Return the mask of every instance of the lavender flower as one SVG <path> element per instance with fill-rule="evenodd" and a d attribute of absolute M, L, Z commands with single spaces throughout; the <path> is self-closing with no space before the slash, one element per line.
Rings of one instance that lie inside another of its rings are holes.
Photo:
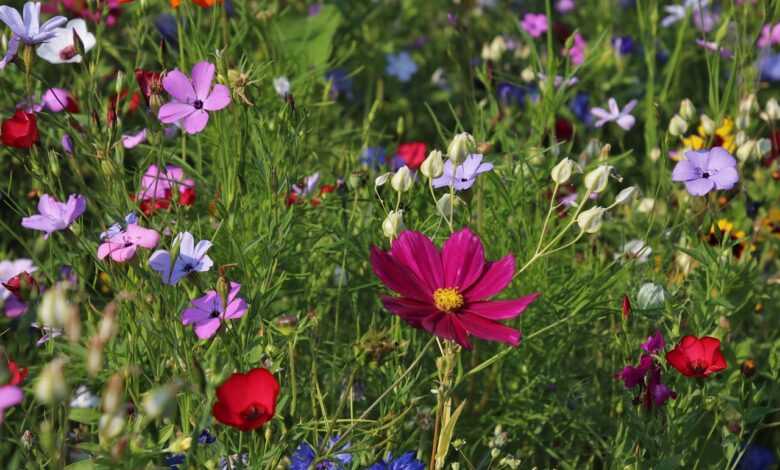
<path fill-rule="evenodd" d="M 611 97 L 608 102 L 609 111 L 602 108 L 595 107 L 590 110 L 591 114 L 597 118 L 595 125 L 597 127 L 602 127 L 608 122 L 614 122 L 624 130 L 629 130 L 635 125 L 636 119 L 630 114 L 638 102 L 634 100 L 629 101 L 621 111 L 615 99 Z"/>
<path fill-rule="evenodd" d="M 68 21 L 64 16 L 56 16 L 48 20 L 41 26 L 40 21 L 41 3 L 28 1 L 24 5 L 22 14 L 12 7 L 6 6 L 0 6 L 0 22 L 4 23 L 11 29 L 12 33 L 6 54 L 0 62 L 0 70 L 4 68 L 15 56 L 21 43 L 32 46 L 45 43 L 54 37 L 58 28 Z"/>
<path fill-rule="evenodd" d="M 171 257 L 171 252 L 164 250 L 157 250 L 150 256 L 149 263 L 151 268 L 161 274 L 163 283 L 170 285 L 176 285 L 181 279 L 194 272 L 207 272 L 213 265 L 213 261 L 205 254 L 213 244 L 207 240 L 201 240 L 196 245 L 192 234 L 188 232 L 180 232 L 174 240 L 173 245 L 178 247 L 178 255 L 174 261 Z"/>
<path fill-rule="evenodd" d="M 456 191 L 461 191 L 469 189 L 476 181 L 477 176 L 493 169 L 492 163 L 482 163 L 483 155 L 479 154 L 469 154 L 461 165 L 457 166 L 453 172 L 453 165 L 452 161 L 448 159 L 444 164 L 444 171 L 441 176 L 432 180 L 432 184 L 434 188 L 448 187 L 453 186 Z"/>
<path fill-rule="evenodd" d="M 418 67 L 408 52 L 404 51 L 397 54 L 390 54 L 386 55 L 387 63 L 385 70 L 387 74 L 396 78 L 402 82 L 408 82 L 417 71 Z"/>
<path fill-rule="evenodd" d="M 45 232 L 44 239 L 48 238 L 53 232 L 63 230 L 69 227 L 78 217 L 82 215 L 86 208 L 86 198 L 81 195 L 70 195 L 66 203 L 60 202 L 48 194 L 44 194 L 39 198 L 38 208 L 39 214 L 28 217 L 22 218 L 22 226 L 26 228 Z"/>
<path fill-rule="evenodd" d="M 707 194 L 714 189 L 723 190 L 730 190 L 739 180 L 736 159 L 720 146 L 707 150 L 685 152 L 685 159 L 678 162 L 672 172 L 672 180 L 678 182 L 684 182 L 687 190 L 691 195 L 700 196 Z"/>
<path fill-rule="evenodd" d="M 214 290 L 209 291 L 203 296 L 191 301 L 191 307 L 184 310 L 181 315 L 181 320 L 184 325 L 193 324 L 196 335 L 201 339 L 208 339 L 216 333 L 223 321 L 241 318 L 247 312 L 248 308 L 246 301 L 238 296 L 241 287 L 239 283 L 231 282 L 226 305 L 219 293 Z"/>
<path fill-rule="evenodd" d="M 386 458 L 372 465 L 368 470 L 425 470 L 425 464 L 417 459 L 414 452 L 408 452 L 393 460 L 392 454 L 388 454 Z"/>
<path fill-rule="evenodd" d="M 191 73 L 191 79 L 177 69 L 167 73 L 162 82 L 164 88 L 174 99 L 161 107 L 158 112 L 158 117 L 161 122 L 168 124 L 180 122 L 184 130 L 189 134 L 195 134 L 201 132 L 209 121 L 209 113 L 220 110 L 228 106 L 231 101 L 229 89 L 225 85 L 217 84 L 212 87 L 216 66 L 203 60 L 194 66 Z"/>
<path fill-rule="evenodd" d="M 317 453 L 311 445 L 304 441 L 300 443 L 296 450 L 291 457 L 290 470 L 310 470 L 317 457 Z M 352 462 L 352 456 L 347 451 L 351 445 L 346 444 L 337 454 L 333 455 L 333 459 L 318 461 L 316 467 L 317 470 L 338 470 L 345 469 Z M 329 438 L 328 451 L 332 450 L 333 446 L 338 442 L 338 437 Z"/>

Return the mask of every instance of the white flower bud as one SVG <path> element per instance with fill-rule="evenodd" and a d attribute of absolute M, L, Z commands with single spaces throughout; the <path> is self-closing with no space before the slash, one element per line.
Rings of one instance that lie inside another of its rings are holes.
<path fill-rule="evenodd" d="M 641 199 L 637 207 L 638 212 L 643 213 L 650 213 L 654 209 L 656 201 L 652 198 L 647 197 Z"/>
<path fill-rule="evenodd" d="M 679 115 L 675 115 L 670 121 L 668 129 L 669 133 L 673 136 L 678 137 L 683 136 L 687 132 L 688 126 L 687 122 Z"/>
<path fill-rule="evenodd" d="M 456 196 L 453 199 L 450 194 L 446 192 L 437 202 L 437 209 L 440 215 L 445 218 L 449 218 L 451 213 L 453 213 L 455 208 L 461 204 L 462 200 Z"/>
<path fill-rule="evenodd" d="M 532 67 L 530 66 L 529 66 L 522 70 L 521 75 L 521 79 L 525 82 L 531 82 L 535 80 L 536 79 L 536 75 Z"/>
<path fill-rule="evenodd" d="M 455 166 L 460 165 L 465 159 L 474 149 L 476 145 L 475 139 L 471 134 L 464 132 L 454 136 L 448 147 L 447 153 L 449 158 Z"/>
<path fill-rule="evenodd" d="M 750 115 L 758 106 L 756 95 L 751 93 L 747 96 L 741 100 L 739 107 L 740 114 Z"/>
<path fill-rule="evenodd" d="M 770 98 L 766 103 L 765 107 L 765 111 L 761 113 L 761 117 L 764 121 L 771 122 L 775 121 L 780 120 L 780 105 L 775 98 Z"/>
<path fill-rule="evenodd" d="M 715 122 L 705 114 L 702 114 L 700 118 L 700 123 L 706 135 L 713 135 L 718 127 Z"/>
<path fill-rule="evenodd" d="M 392 176 L 391 181 L 391 185 L 394 190 L 400 193 L 408 191 L 412 187 L 414 182 L 409 169 L 405 164 Z"/>
<path fill-rule="evenodd" d="M 740 131 L 736 133 L 735 138 L 735 145 L 740 146 L 744 144 L 748 141 L 748 137 L 746 133 L 744 131 Z"/>
<path fill-rule="evenodd" d="M 41 372 L 35 384 L 34 391 L 36 398 L 41 402 L 48 405 L 53 405 L 66 399 L 69 395 L 68 387 L 64 377 L 63 370 L 65 363 L 64 358 L 57 358 L 47 364 Z"/>
<path fill-rule="evenodd" d="M 442 152 L 438 150 L 432 150 L 419 169 L 423 175 L 430 179 L 437 178 L 443 174 L 444 165 Z"/>
<path fill-rule="evenodd" d="M 599 165 L 597 168 L 591 171 L 586 175 L 584 180 L 587 191 L 600 193 L 606 188 L 611 169 L 612 167 L 608 165 Z"/>
<path fill-rule="evenodd" d="M 86 365 L 87 371 L 90 377 L 94 377 L 99 373 L 103 366 L 103 346 L 98 337 L 92 337 L 87 350 Z"/>
<path fill-rule="evenodd" d="M 603 215 L 607 210 L 599 205 L 590 209 L 584 211 L 577 216 L 577 223 L 581 230 L 586 233 L 595 233 L 600 230 L 602 223 Z"/>
<path fill-rule="evenodd" d="M 679 113 L 680 117 L 688 122 L 692 122 L 696 115 L 696 109 L 691 100 L 686 98 L 686 99 L 682 100 L 680 104 Z"/>
<path fill-rule="evenodd" d="M 41 323 L 46 326 L 56 328 L 62 328 L 72 315 L 74 307 L 68 300 L 66 294 L 66 287 L 62 284 L 57 284 L 46 291 L 42 298 L 41 303 L 38 309 L 38 318 Z"/>
<path fill-rule="evenodd" d="M 660 285 L 650 282 L 642 284 L 637 295 L 637 304 L 639 308 L 643 310 L 659 308 L 662 307 L 666 300 L 667 296 L 665 289 Z"/>
<path fill-rule="evenodd" d="M 382 229 L 385 236 L 392 240 L 398 236 L 400 232 L 404 229 L 403 218 L 403 210 L 394 211 L 389 213 L 384 220 L 382 224 Z"/>
<path fill-rule="evenodd" d="M 378 176 L 375 180 L 375 187 L 380 187 L 387 183 L 387 182 L 393 174 L 390 172 L 388 172 Z"/>
<path fill-rule="evenodd" d="M 494 38 L 490 44 L 484 44 L 482 51 L 482 59 L 485 60 L 499 61 L 504 52 L 507 50 L 506 42 L 503 37 L 499 35 Z"/>
<path fill-rule="evenodd" d="M 756 150 L 758 159 L 762 157 L 772 150 L 772 146 L 771 141 L 766 138 L 762 138 L 757 141 Z"/>
<path fill-rule="evenodd" d="M 630 186 L 625 188 L 618 193 L 615 200 L 614 205 L 618 205 L 623 204 L 635 197 L 638 192 L 638 188 L 635 186 Z"/>
<path fill-rule="evenodd" d="M 115 414 L 105 414 L 100 417 L 99 424 L 99 432 L 102 437 L 106 439 L 111 439 L 119 436 L 124 428 L 125 422 L 125 415 L 123 411 Z"/>
<path fill-rule="evenodd" d="M 120 410 L 120 409 L 124 404 L 124 383 L 121 374 L 117 373 L 109 378 L 103 393 L 103 411 L 108 414 L 113 414 Z"/>
<path fill-rule="evenodd" d="M 551 173 L 551 177 L 554 182 L 558 184 L 564 184 L 571 178 L 572 172 L 575 167 L 575 162 L 568 158 L 564 158 L 552 169 Z"/>
<path fill-rule="evenodd" d="M 659 160 L 661 156 L 661 149 L 657 147 L 656 147 L 651 150 L 651 151 L 649 156 L 652 162 L 653 161 L 654 162 Z"/>
<path fill-rule="evenodd" d="M 739 146 L 736 152 L 736 157 L 742 162 L 747 161 L 750 157 L 756 153 L 757 142 L 754 140 L 748 140 L 748 141 Z"/>

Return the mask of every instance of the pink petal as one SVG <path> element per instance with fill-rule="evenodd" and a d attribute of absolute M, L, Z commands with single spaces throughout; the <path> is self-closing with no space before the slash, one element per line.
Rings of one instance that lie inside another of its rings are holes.
<path fill-rule="evenodd" d="M 468 290 L 471 286 L 482 274 L 485 262 L 483 245 L 477 235 L 466 228 L 451 235 L 442 248 L 442 257 L 445 280 L 445 286 L 458 288 L 462 291 Z"/>
<path fill-rule="evenodd" d="M 192 85 L 194 89 L 196 99 L 203 101 L 205 101 L 209 94 L 214 76 L 215 72 L 215 66 L 209 62 L 203 61 L 196 64 L 195 65 L 192 70 Z"/>
<path fill-rule="evenodd" d="M 467 291 L 463 292 L 464 298 L 468 301 L 477 301 L 491 297 L 501 292 L 512 280 L 515 269 L 515 259 L 512 255 L 508 255 L 503 258 L 495 262 L 488 262 L 482 275 Z"/>
<path fill-rule="evenodd" d="M 224 314 L 224 318 L 229 319 L 235 319 L 240 318 L 247 312 L 248 308 L 246 301 L 242 298 L 238 298 L 230 302 Z"/>
<path fill-rule="evenodd" d="M 122 144 L 125 149 L 131 149 L 142 143 L 146 141 L 147 137 L 147 129 L 142 129 L 141 131 L 135 134 L 123 134 L 122 139 Z"/>
<path fill-rule="evenodd" d="M 398 316 L 411 325 L 415 327 L 420 328 L 424 318 L 439 314 L 438 310 L 430 304 L 419 302 L 414 300 L 396 297 L 382 296 L 382 302 L 386 309 Z"/>
<path fill-rule="evenodd" d="M 216 111 L 226 107 L 231 103 L 230 90 L 224 85 L 216 84 L 213 89 L 204 102 L 204 109 L 208 111 Z"/>
<path fill-rule="evenodd" d="M 480 302 L 469 303 L 465 309 L 465 313 L 471 313 L 492 320 L 501 320 L 514 318 L 521 314 L 541 293 L 535 293 L 517 299 Z"/>
<path fill-rule="evenodd" d="M 158 119 L 162 122 L 168 124 L 177 122 L 193 114 L 196 110 L 193 105 L 177 102 L 169 102 L 160 107 L 158 114 Z"/>
<path fill-rule="evenodd" d="M 111 259 L 116 262 L 123 263 L 128 261 L 132 259 L 135 255 L 137 248 L 134 244 L 129 246 L 122 246 L 115 250 L 111 252 Z"/>
<path fill-rule="evenodd" d="M 189 134 L 195 134 L 201 132 L 205 127 L 208 121 L 209 117 L 207 112 L 202 109 L 195 111 L 184 119 L 182 123 L 184 130 Z"/>
<path fill-rule="evenodd" d="M 400 263 L 393 257 L 373 246 L 371 250 L 370 260 L 373 270 L 377 277 L 390 289 L 404 296 L 427 304 L 432 305 L 432 295 L 424 290 L 418 277 L 408 268 Z"/>
<path fill-rule="evenodd" d="M 469 333 L 485 340 L 502 342 L 515 346 L 519 345 L 521 333 L 516 330 L 495 322 L 488 320 L 476 315 L 472 315 L 468 313 L 464 313 L 457 317 Z"/>
<path fill-rule="evenodd" d="M 124 234 L 124 239 L 136 245 L 149 249 L 155 248 L 159 242 L 160 236 L 158 232 L 154 230 L 145 228 L 135 224 L 129 224 Z"/>
<path fill-rule="evenodd" d="M 220 327 L 221 323 L 218 318 L 214 318 L 207 321 L 200 323 L 198 323 L 194 326 L 194 330 L 197 336 L 201 339 L 207 339 L 212 337 Z"/>
<path fill-rule="evenodd" d="M 183 103 L 192 102 L 196 101 L 196 94 L 191 81 L 187 76 L 177 69 L 175 69 L 166 73 L 162 81 L 164 89 L 175 99 Z"/>
<path fill-rule="evenodd" d="M 404 231 L 392 244 L 391 253 L 393 257 L 412 271 L 423 283 L 429 295 L 438 288 L 445 287 L 441 258 L 437 248 L 430 239 L 421 233 L 410 231 Z"/>
<path fill-rule="evenodd" d="M 4 410 L 12 406 L 20 404 L 23 400 L 23 394 L 22 389 L 16 386 L 10 385 L 0 386 L 0 410 Z"/>

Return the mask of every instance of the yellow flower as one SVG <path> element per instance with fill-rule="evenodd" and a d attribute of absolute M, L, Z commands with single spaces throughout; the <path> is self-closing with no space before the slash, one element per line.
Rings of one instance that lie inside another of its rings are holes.
<path fill-rule="evenodd" d="M 729 153 L 733 154 L 736 150 L 735 136 L 733 132 L 734 124 L 730 118 L 724 118 L 720 126 L 715 131 L 715 136 L 708 135 L 704 126 L 700 125 L 697 130 L 699 135 L 694 134 L 682 139 L 684 146 L 690 150 L 701 150 L 705 145 L 709 145 L 713 147 L 720 146 L 726 149 Z"/>

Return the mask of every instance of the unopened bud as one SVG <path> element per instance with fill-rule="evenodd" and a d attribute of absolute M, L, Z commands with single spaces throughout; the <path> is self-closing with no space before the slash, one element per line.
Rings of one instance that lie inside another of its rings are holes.
<path fill-rule="evenodd" d="M 439 213 L 442 217 L 447 218 L 453 213 L 455 208 L 460 205 L 462 201 L 459 197 L 455 196 L 454 198 L 448 193 L 446 193 L 438 200 L 436 205 Z"/>
<path fill-rule="evenodd" d="M 700 118 L 700 123 L 704 132 L 704 134 L 708 135 L 712 135 L 715 133 L 717 126 L 715 122 L 705 114 L 702 114 Z"/>
<path fill-rule="evenodd" d="M 387 181 L 394 175 L 390 172 L 388 172 L 378 176 L 375 180 L 375 187 L 380 187 L 387 183 Z"/>
<path fill-rule="evenodd" d="M 551 177 L 554 182 L 559 185 L 568 182 L 571 176 L 572 172 L 575 167 L 575 162 L 568 158 L 564 158 L 552 169 L 551 173 Z"/>
<path fill-rule="evenodd" d="M 600 151 L 598 158 L 599 161 L 606 161 L 609 157 L 611 149 L 611 145 L 610 144 L 607 144 L 603 145 Z"/>
<path fill-rule="evenodd" d="M 105 308 L 101 319 L 98 326 L 97 337 L 101 343 L 106 343 L 115 335 L 118 330 L 118 324 L 116 318 L 117 305 L 115 301 L 111 301 Z"/>
<path fill-rule="evenodd" d="M 757 142 L 754 140 L 748 140 L 748 141 L 739 146 L 736 152 L 737 158 L 742 162 L 746 161 L 753 155 L 757 152 Z"/>
<path fill-rule="evenodd" d="M 685 99 L 680 102 L 679 114 L 682 119 L 688 122 L 692 122 L 696 116 L 696 109 L 691 100 L 689 99 Z"/>
<path fill-rule="evenodd" d="M 762 138 L 757 141 L 756 149 L 757 155 L 760 158 L 770 152 L 772 148 L 772 144 L 770 140 L 766 138 Z"/>
<path fill-rule="evenodd" d="M 394 211 L 394 210 L 387 215 L 382 224 L 383 234 L 391 240 L 395 239 L 404 228 L 403 219 L 403 210 Z"/>
<path fill-rule="evenodd" d="M 745 97 L 740 101 L 739 110 L 740 114 L 749 115 L 758 108 L 758 105 L 756 95 L 751 93 Z"/>
<path fill-rule="evenodd" d="M 89 344 L 87 349 L 86 366 L 87 371 L 90 377 L 95 377 L 102 370 L 103 364 L 103 344 L 97 336 L 90 339 Z"/>
<path fill-rule="evenodd" d="M 105 439 L 112 439 L 120 435 L 125 425 L 125 414 L 123 410 L 114 414 L 105 414 L 100 417 L 98 430 L 100 435 Z"/>
<path fill-rule="evenodd" d="M 603 215 L 607 210 L 599 205 L 590 209 L 584 211 L 577 216 L 577 223 L 581 230 L 586 233 L 595 233 L 600 230 L 602 223 Z"/>
<path fill-rule="evenodd" d="M 611 170 L 612 167 L 607 165 L 599 165 L 597 168 L 589 172 L 584 178 L 585 186 L 588 192 L 595 192 L 600 193 L 606 188 Z"/>
<path fill-rule="evenodd" d="M 780 120 L 780 105 L 775 98 L 770 98 L 766 103 L 764 112 L 761 113 L 761 119 L 770 123 L 775 121 Z"/>
<path fill-rule="evenodd" d="M 679 115 L 674 115 L 670 121 L 668 129 L 669 133 L 673 136 L 678 137 L 683 136 L 687 131 L 688 127 L 688 123 Z"/>
<path fill-rule="evenodd" d="M 414 182 L 409 169 L 405 164 L 392 176 L 391 181 L 391 185 L 395 191 L 400 193 L 405 192 L 412 188 Z"/>
<path fill-rule="evenodd" d="M 654 147 L 650 152 L 649 156 L 651 161 L 655 162 L 659 160 L 661 156 L 661 149 L 657 147 Z"/>
<path fill-rule="evenodd" d="M 117 373 L 111 376 L 104 390 L 103 397 L 103 411 L 108 414 L 114 414 L 120 410 L 123 405 L 124 395 L 124 382 L 121 374 Z"/>
<path fill-rule="evenodd" d="M 60 328 L 64 327 L 68 319 L 72 314 L 71 312 L 75 307 L 68 301 L 67 296 L 66 287 L 60 283 L 47 290 L 43 296 L 41 303 L 38 310 L 38 318 L 42 324 L 49 327 Z"/>
<path fill-rule="evenodd" d="M 635 197 L 638 192 L 638 188 L 635 186 L 630 186 L 625 188 L 618 193 L 615 200 L 614 205 L 618 205 L 623 204 L 629 201 Z"/>
<path fill-rule="evenodd" d="M 145 413 L 151 418 L 154 419 L 158 418 L 169 412 L 175 403 L 175 398 L 178 391 L 178 386 L 171 384 L 156 388 L 155 388 L 144 397 L 142 405 Z"/>
<path fill-rule="evenodd" d="M 280 330 L 279 331 L 286 335 L 292 334 L 297 327 L 298 323 L 298 318 L 294 315 L 282 315 L 275 320 L 276 327 Z"/>
<path fill-rule="evenodd" d="M 536 75 L 532 67 L 530 66 L 529 66 L 522 70 L 521 75 L 521 79 L 526 82 L 531 82 L 535 80 L 536 79 Z"/>
<path fill-rule="evenodd" d="M 67 384 L 65 380 L 63 371 L 65 363 L 65 359 L 61 358 L 56 358 L 47 364 L 41 372 L 35 384 L 34 392 L 37 399 L 42 403 L 49 405 L 57 404 L 68 397 L 69 393 Z"/>
<path fill-rule="evenodd" d="M 437 178 L 443 174 L 444 165 L 442 152 L 438 150 L 432 150 L 419 169 L 423 175 L 430 179 Z"/>
<path fill-rule="evenodd" d="M 454 136 L 448 147 L 447 154 L 454 166 L 459 166 L 474 149 L 476 145 L 475 139 L 471 134 L 464 132 Z"/>

